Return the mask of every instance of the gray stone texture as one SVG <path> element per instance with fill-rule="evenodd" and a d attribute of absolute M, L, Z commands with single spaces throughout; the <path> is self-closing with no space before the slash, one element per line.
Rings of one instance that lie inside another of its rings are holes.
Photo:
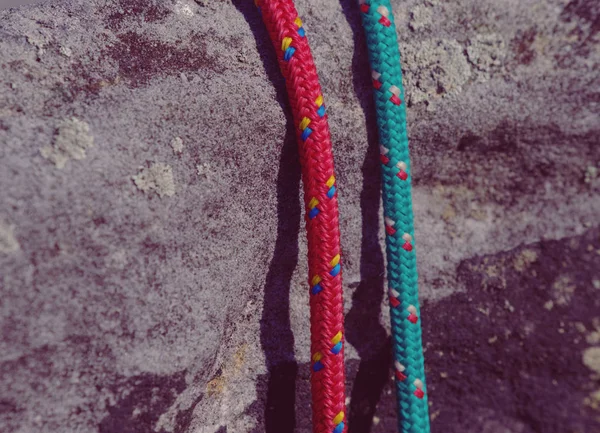
<path fill-rule="evenodd" d="M 293 125 L 272 46 L 251 0 L 64 0 L 0 11 L 0 432 L 201 433 L 310 432 L 309 333 L 306 250 L 300 180 Z M 432 428 L 435 432 L 549 433 L 600 432 L 600 179 L 600 98 L 600 8 L 595 0 L 393 0 L 403 59 L 414 175 L 414 204 Z M 356 1 L 297 0 L 321 78 L 333 139 L 340 198 L 347 336 L 346 347 L 350 433 L 393 432 L 396 422 L 391 380 L 377 137 L 366 48 Z"/>

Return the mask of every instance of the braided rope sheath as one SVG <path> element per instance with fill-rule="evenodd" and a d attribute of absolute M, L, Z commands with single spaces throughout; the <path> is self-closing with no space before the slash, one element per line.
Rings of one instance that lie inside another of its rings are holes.
<path fill-rule="evenodd" d="M 337 196 L 335 182 L 333 156 L 327 117 L 316 70 L 302 23 L 291 0 L 256 0 L 258 6 L 276 51 L 282 73 L 286 80 L 286 85 L 295 124 L 304 186 L 308 243 L 311 326 L 311 373 L 313 428 L 314 433 L 344 433 L 347 429 L 345 418 L 345 381 L 343 351 L 343 314 L 342 281 Z"/>
<path fill-rule="evenodd" d="M 425 433 L 430 432 L 427 395 L 426 393 L 418 295 L 417 268 L 415 250 L 411 191 L 411 175 L 402 76 L 397 37 L 390 2 L 386 0 L 359 0 L 362 20 L 366 35 L 372 74 L 378 126 L 383 180 L 382 185 L 386 235 L 390 311 L 391 317 L 399 431 L 405 433 Z"/>

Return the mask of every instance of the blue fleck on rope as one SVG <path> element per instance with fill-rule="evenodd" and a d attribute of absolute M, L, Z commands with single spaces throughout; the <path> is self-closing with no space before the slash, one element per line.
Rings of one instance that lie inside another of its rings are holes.
<path fill-rule="evenodd" d="M 372 75 L 377 116 L 383 179 L 382 188 L 386 235 L 387 268 L 396 388 L 398 411 L 398 431 L 404 433 L 430 433 L 427 393 L 425 382 L 424 365 L 418 296 L 417 267 L 415 250 L 411 190 L 411 174 L 400 56 L 391 6 L 389 0 L 359 0 L 363 25 L 365 29 Z"/>

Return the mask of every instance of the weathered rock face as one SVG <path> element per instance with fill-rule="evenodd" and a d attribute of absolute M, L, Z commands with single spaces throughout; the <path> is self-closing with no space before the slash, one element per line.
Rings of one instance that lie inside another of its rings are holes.
<path fill-rule="evenodd" d="M 296 146 L 283 84 L 267 34 L 251 1 L 209 1 L 73 0 L 0 12 L 0 267 L 1 271 L 0 432 L 310 432 L 309 341 L 306 251 Z M 393 2 L 403 55 L 415 183 L 414 193 L 429 393 L 433 431 L 504 433 L 600 432 L 600 242 L 599 119 L 600 11 L 594 0 L 411 1 Z M 366 50 L 355 1 L 303 0 L 297 4 L 311 40 L 329 114 L 339 180 L 345 288 L 350 432 L 392 432 L 396 423 L 389 368 L 389 334 L 384 275 L 377 139 Z"/>

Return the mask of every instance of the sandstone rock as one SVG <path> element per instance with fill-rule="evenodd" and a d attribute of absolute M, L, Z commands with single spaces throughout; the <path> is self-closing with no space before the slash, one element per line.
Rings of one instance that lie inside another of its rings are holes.
<path fill-rule="evenodd" d="M 306 248 L 296 144 L 284 87 L 272 46 L 252 1 L 59 0 L 0 12 L 0 323 L 0 432 L 310 432 L 309 341 Z M 598 419 L 591 398 L 600 385 L 580 356 L 590 345 L 573 324 L 581 323 L 591 331 L 598 309 L 600 199 L 596 173 L 600 161 L 598 10 L 593 0 L 523 2 L 518 0 L 392 1 L 403 55 L 414 178 L 414 205 L 432 430 L 449 432 L 532 432 L 598 431 Z M 389 369 L 389 330 L 385 288 L 377 135 L 364 37 L 355 1 L 297 0 L 311 42 L 329 115 L 339 184 L 346 309 L 349 421 L 355 433 L 394 431 L 396 421 Z"/>

